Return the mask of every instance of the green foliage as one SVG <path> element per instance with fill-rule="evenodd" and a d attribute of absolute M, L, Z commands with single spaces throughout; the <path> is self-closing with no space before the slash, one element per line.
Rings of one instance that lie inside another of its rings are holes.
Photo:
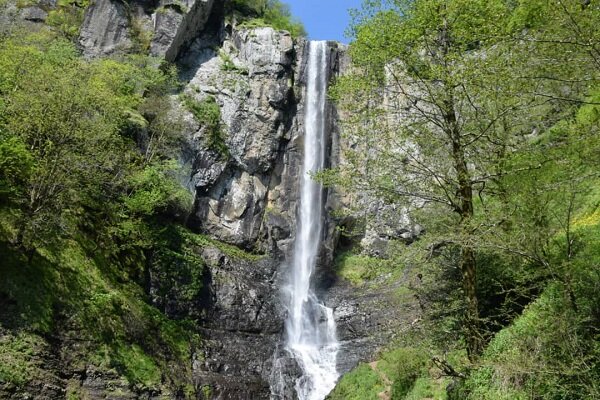
<path fill-rule="evenodd" d="M 122 343 L 117 344 L 104 356 L 110 358 L 112 366 L 116 368 L 126 376 L 130 383 L 138 384 L 144 387 L 157 387 L 161 381 L 160 370 L 153 360 L 137 344 L 129 345 Z"/>
<path fill-rule="evenodd" d="M 306 36 L 306 32 L 302 23 L 294 18 L 291 13 L 288 5 L 278 0 L 236 0 L 232 2 L 230 13 L 240 17 L 242 21 L 241 27 L 250 28 L 254 28 L 267 26 L 275 29 L 288 31 L 294 37 Z"/>
<path fill-rule="evenodd" d="M 9 137 L 5 139 L 0 136 L 0 199 L 10 198 L 19 194 L 15 191 L 21 190 L 29 178 L 33 168 L 34 161 L 32 156 L 22 141 L 16 137 Z"/>
<path fill-rule="evenodd" d="M 423 374 L 427 363 L 427 355 L 422 350 L 408 347 L 398 348 L 383 354 L 377 364 L 377 369 L 384 373 L 392 382 L 392 399 L 403 399 L 406 394 L 410 392 L 416 379 Z"/>
<path fill-rule="evenodd" d="M 226 134 L 221 124 L 221 114 L 220 107 L 215 98 L 212 96 L 205 97 L 203 100 L 199 101 L 190 96 L 183 96 L 183 105 L 193 114 L 196 119 L 206 130 L 207 145 L 215 151 L 225 158 L 229 158 L 229 150 L 226 141 Z"/>
<path fill-rule="evenodd" d="M 221 49 L 220 51 L 219 49 L 219 57 L 221 58 L 222 62 L 222 70 L 228 72 L 235 72 L 244 75 L 248 75 L 248 70 L 237 66 L 233 61 L 229 55 Z"/>
<path fill-rule="evenodd" d="M 481 356 L 449 361 L 456 371 L 467 373 L 465 381 L 456 377 L 449 394 L 452 399 L 575 399 L 598 398 L 598 354 L 599 222 L 598 163 L 600 152 L 598 98 L 598 26 L 600 15 L 590 2 L 421 0 L 415 1 L 365 1 L 363 9 L 356 12 L 350 52 L 354 68 L 338 81 L 331 95 L 346 112 L 344 133 L 352 145 L 345 153 L 346 164 L 321 175 L 325 183 L 341 186 L 364 202 L 374 199 L 407 210 L 414 220 L 428 229 L 414 244 L 390 254 L 420 272 L 415 291 L 425 315 L 416 330 L 416 348 L 425 344 L 434 355 L 465 346 L 475 353 L 488 346 Z M 447 382 L 412 366 L 411 387 L 400 380 L 394 398 L 440 397 Z M 365 260 L 350 257 L 339 265 L 342 273 L 359 283 L 375 268 Z M 472 346 L 476 337 L 482 346 Z M 472 262 L 464 255 L 473 252 Z"/>
<path fill-rule="evenodd" d="M 11 335 L 4 335 L 0 336 L 0 382 L 4 382 L 12 384 L 16 386 L 20 386 L 33 378 L 36 374 L 36 366 L 35 356 L 39 353 L 42 341 L 40 337 L 33 334 L 23 333 L 19 333 L 15 336 Z"/>
<path fill-rule="evenodd" d="M 178 188 L 174 176 L 174 164 L 165 160 L 169 155 L 165 148 L 173 145 L 172 132 L 163 127 L 168 125 L 164 110 L 158 118 L 143 93 L 156 100 L 157 93 L 164 93 L 172 87 L 176 71 L 167 67 L 163 73 L 147 58 L 136 56 L 123 60 L 100 60 L 87 62 L 79 58 L 74 45 L 43 30 L 36 34 L 11 36 L 0 44 L 0 106 L 3 110 L 0 125 L 3 159 L 6 168 L 2 177 L 3 193 L 8 193 L 17 231 L 5 239 L 30 249 L 42 243 L 73 234 L 82 219 L 82 208 L 101 210 L 106 213 L 118 207 L 104 207 L 127 198 L 126 205 L 130 216 L 147 215 L 153 211 L 161 212 L 168 206 L 186 202 L 184 191 Z M 151 120 L 145 127 L 151 135 L 143 163 L 139 162 L 142 157 L 131 135 L 145 120 L 143 113 Z M 121 217 L 112 215 L 103 219 L 108 221 Z M 168 111 L 168 105 L 163 102 L 161 108 Z"/>
<path fill-rule="evenodd" d="M 186 300 L 201 296 L 203 261 L 196 253 L 197 246 L 186 239 L 175 244 L 162 233 L 158 220 L 169 224 L 189 211 L 191 194 L 178 183 L 179 166 L 173 159 L 179 140 L 179 123 L 169 116 L 171 102 L 165 98 L 176 86 L 176 69 L 165 65 L 159 69 L 156 60 L 138 55 L 118 59 L 82 60 L 73 44 L 42 28 L 37 34 L 21 33 L 6 37 L 0 43 L 0 250 L 2 254 L 0 290 L 2 328 L 14 332 L 52 333 L 56 330 L 75 329 L 84 344 L 73 351 L 73 363 L 92 362 L 97 368 L 115 370 L 134 386 L 177 389 L 191 383 L 191 355 L 201 342 L 194 321 L 172 320 L 154 306 L 142 288 L 144 273 L 149 267 L 172 275 L 163 284 L 165 299 L 171 285 Z M 2 378 L 21 385 L 36 377 L 39 367 L 16 356 L 17 351 L 32 359 L 27 348 L 6 343 L 0 345 L 0 364 L 10 366 L 10 373 L 1 369 Z M 67 3 L 60 6 L 58 12 L 69 6 L 83 8 L 84 4 Z"/>
<path fill-rule="evenodd" d="M 153 38 L 153 32 L 143 25 L 142 20 L 136 17 L 130 17 L 130 30 L 132 39 L 134 43 L 134 47 L 133 51 L 140 54 L 148 54 L 150 50 L 151 43 Z"/>
<path fill-rule="evenodd" d="M 37 3 L 36 2 L 32 0 L 17 0 L 15 4 L 17 8 L 21 9 L 33 6 Z"/>
<path fill-rule="evenodd" d="M 205 385 L 201 387 L 201 391 L 204 397 L 202 398 L 206 399 L 210 399 L 212 396 L 212 391 L 210 386 L 206 385 Z"/>
<path fill-rule="evenodd" d="M 59 309 L 70 316 L 71 329 L 77 329 L 81 339 L 90 344 L 77 350 L 79 358 L 90 360 L 89 354 L 96 354 L 91 361 L 98 368 L 115 368 L 133 384 L 156 387 L 160 384 L 181 385 L 188 377 L 192 349 L 201 344 L 193 322 L 171 320 L 155 308 L 147 304 L 142 289 L 123 275 L 123 266 L 109 262 L 98 253 L 92 258 L 80 242 L 62 242 L 59 249 L 33 257 L 31 265 L 8 247 L 1 249 L 8 262 L 2 266 L 3 280 L 0 286 L 0 296 L 8 300 L 9 307 L 3 311 L 2 320 L 6 327 L 19 329 L 27 332 L 32 330 L 50 332 L 55 328 L 55 310 Z M 27 382 L 35 376 L 38 366 L 31 363 L 22 365 L 20 359 L 7 351 L 6 356 L 15 361 L 4 365 L 15 365 L 11 370 L 19 373 L 13 380 L 22 377 L 22 382 Z M 167 269 L 174 266 L 164 258 L 153 260 L 157 269 Z M 201 290 L 201 286 L 191 282 L 189 290 Z M 167 383 L 161 380 L 161 376 L 166 371 L 170 377 Z M 29 351 L 19 350 L 27 360 L 31 360 Z M 185 254 L 191 254 L 184 243 L 181 251 Z M 157 243 L 158 252 L 163 247 Z M 20 374 L 25 367 L 27 374 Z M 0 360 L 4 356 L 0 349 Z M 165 280 L 164 285 L 172 284 Z"/>
<path fill-rule="evenodd" d="M 80 28 L 83 22 L 85 11 L 89 4 L 89 0 L 59 0 L 55 9 L 49 11 L 46 23 L 51 26 L 56 28 L 60 32 L 67 38 L 74 41 L 79 35 Z"/>
<path fill-rule="evenodd" d="M 441 400 L 445 400 L 445 381 L 435 382 L 428 374 L 428 359 L 427 354 L 423 349 L 410 347 L 397 347 L 382 353 L 376 362 L 368 364 L 360 364 L 348 374 L 344 375 L 332 393 L 329 398 L 333 400 L 338 399 L 376 399 L 387 396 L 393 400 L 402 400 L 406 399 L 417 400 L 430 397 Z"/>
<path fill-rule="evenodd" d="M 169 208 L 177 210 L 183 210 L 188 211 L 191 207 L 192 197 L 190 193 L 177 182 L 172 174 L 179 168 L 174 160 L 163 163 L 148 165 L 143 170 L 137 171 L 129 180 L 131 193 L 124 198 L 123 202 L 127 210 L 130 215 L 141 216 L 148 216 L 167 211 Z"/>
<path fill-rule="evenodd" d="M 354 285 L 360 285 L 386 274 L 390 274 L 396 277 L 403 269 L 392 260 L 373 257 L 365 255 L 356 254 L 351 251 L 347 251 L 338 255 L 335 260 L 335 269 L 337 274 L 350 282 Z"/>
<path fill-rule="evenodd" d="M 598 384 L 598 347 L 589 342 L 581 328 L 581 322 L 577 320 L 577 313 L 569 306 L 568 293 L 556 285 L 547 289 L 541 297 L 524 312 L 523 316 L 516 320 L 513 325 L 499 333 L 490 344 L 484 358 L 485 365 L 472 374 L 464 386 L 471 399 L 529 399 L 528 393 L 534 393 L 544 399 L 585 399 L 598 397 L 600 388 Z"/>
<path fill-rule="evenodd" d="M 379 400 L 378 394 L 385 390 L 385 384 L 379 374 L 367 364 L 361 363 L 355 369 L 343 376 L 333 391 L 327 398 L 331 400 Z"/>
<path fill-rule="evenodd" d="M 446 389 L 447 383 L 442 379 L 433 379 L 430 377 L 418 377 L 415 381 L 410 391 L 401 399 L 404 400 L 420 400 L 424 399 L 447 400 L 447 393 Z M 396 400 L 396 397 L 392 398 Z"/>

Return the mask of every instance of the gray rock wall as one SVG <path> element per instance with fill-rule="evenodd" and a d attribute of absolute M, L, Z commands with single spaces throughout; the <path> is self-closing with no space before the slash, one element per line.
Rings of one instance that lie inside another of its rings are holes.
<path fill-rule="evenodd" d="M 89 57 L 96 57 L 128 52 L 133 49 L 140 50 L 139 46 L 149 45 L 149 51 L 151 55 L 163 57 L 169 61 L 174 61 L 188 45 L 204 31 L 211 15 L 220 17 L 225 0 L 132 0 L 128 1 L 112 0 L 93 0 L 91 4 L 86 11 L 84 21 L 80 33 L 79 42 L 83 49 L 85 55 Z M 150 43 L 140 43 L 146 41 Z"/>
<path fill-rule="evenodd" d="M 180 60 L 188 81 L 184 94 L 200 102 L 212 96 L 219 105 L 228 153 L 224 155 L 211 148 L 205 128 L 189 115 L 189 141 L 186 162 L 191 165 L 192 173 L 190 183 L 196 194 L 194 214 L 189 223 L 191 228 L 228 243 L 266 255 L 264 261 L 246 266 L 243 262 L 209 263 L 211 296 L 204 332 L 207 342 L 205 362 L 197 371 L 198 379 L 213 388 L 216 398 L 247 399 L 267 399 L 274 351 L 282 338 L 284 314 L 280 302 L 280 289 L 287 272 L 287 263 L 295 233 L 297 191 L 303 151 L 304 87 L 307 43 L 303 40 L 294 41 L 288 33 L 266 28 L 236 30 L 229 26 L 221 30 L 220 35 L 205 35 L 198 38 Z M 336 236 L 333 224 L 328 222 L 321 257 L 322 275 L 328 275 Z M 328 153 L 337 154 L 338 138 L 335 109 L 331 104 L 328 109 Z M 330 80 L 339 73 L 339 47 L 331 42 Z M 327 207 L 333 205 L 332 196 L 327 196 Z"/>

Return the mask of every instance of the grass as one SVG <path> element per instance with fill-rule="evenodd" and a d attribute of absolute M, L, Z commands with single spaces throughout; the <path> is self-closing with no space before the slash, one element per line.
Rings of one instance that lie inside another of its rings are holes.
<path fill-rule="evenodd" d="M 383 277 L 387 279 L 398 276 L 403 270 L 392 260 L 383 259 L 354 253 L 351 250 L 338 255 L 335 260 L 335 269 L 338 275 L 356 286 L 360 286 L 376 279 Z"/>
<path fill-rule="evenodd" d="M 447 396 L 446 387 L 449 383 L 447 379 L 433 379 L 430 377 L 420 377 L 415 380 L 410 391 L 404 396 L 403 400 L 420 400 L 424 399 L 435 400 L 446 400 Z"/>
<path fill-rule="evenodd" d="M 34 377 L 37 366 L 29 361 L 38 343 L 44 341 L 32 332 L 50 333 L 57 329 L 66 329 L 56 325 L 58 314 L 69 317 L 71 328 L 77 330 L 79 339 L 90 344 L 71 351 L 80 352 L 72 359 L 79 360 L 91 360 L 103 368 L 116 370 L 133 385 L 156 388 L 160 385 L 180 387 L 191 381 L 191 354 L 202 343 L 193 322 L 182 320 L 171 320 L 149 303 L 143 288 L 133 281 L 123 281 L 124 277 L 119 265 L 97 255 L 91 257 L 80 241 L 63 241 L 60 250 L 41 249 L 30 264 L 4 244 L 0 244 L 0 251 L 3 255 L 2 272 L 3 278 L 0 282 L 0 298 L 6 298 L 10 308 L 0 311 L 3 325 L 19 334 L 5 335 L 0 343 L 0 379 L 21 385 Z M 167 381 L 160 380 L 163 375 L 167 377 Z"/>
<path fill-rule="evenodd" d="M 379 400 L 378 394 L 385 390 L 385 385 L 380 375 L 367 364 L 361 363 L 357 367 L 347 374 L 342 377 L 331 394 L 329 395 L 328 399 L 333 400 Z"/>
<path fill-rule="evenodd" d="M 129 380 L 127 381 L 149 388 L 157 388 L 161 383 L 161 370 L 154 359 L 146 354 L 144 350 L 137 344 L 130 344 L 122 342 L 117 342 L 116 344 L 110 345 L 103 345 L 98 351 L 95 356 L 95 362 L 106 367 L 113 367 Z"/>
<path fill-rule="evenodd" d="M 344 375 L 330 396 L 331 400 L 364 400 L 385 398 L 390 395 L 391 400 L 420 400 L 425 398 L 437 400 L 446 400 L 445 390 L 448 380 L 432 377 L 429 372 L 429 364 L 427 352 L 421 348 L 411 347 L 393 347 L 379 354 L 377 361 L 370 364 L 360 364 L 348 374 Z"/>
<path fill-rule="evenodd" d="M 36 375 L 37 366 L 34 361 L 34 357 L 39 351 L 43 342 L 42 338 L 34 334 L 22 332 L 13 335 L 4 335 L 0 336 L 0 382 L 5 382 L 10 383 L 16 386 L 21 386 Z"/>

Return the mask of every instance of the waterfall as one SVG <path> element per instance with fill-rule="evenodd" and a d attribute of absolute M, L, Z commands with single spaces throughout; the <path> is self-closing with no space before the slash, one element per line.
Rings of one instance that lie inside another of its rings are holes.
<path fill-rule="evenodd" d="M 295 387 L 299 400 L 323 400 L 334 387 L 339 375 L 336 369 L 336 360 L 339 344 L 336 338 L 336 330 L 332 309 L 320 303 L 314 291 L 311 279 L 314 272 L 321 242 L 323 219 L 323 189 L 321 184 L 312 179 L 310 174 L 323 169 L 325 158 L 325 114 L 327 79 L 327 44 L 322 41 L 311 41 L 309 47 L 308 75 L 306 93 L 304 155 L 300 186 L 300 194 L 296 236 L 287 292 L 288 306 L 288 316 L 285 324 L 286 336 L 285 348 L 296 361 L 303 373 L 296 382 Z"/>

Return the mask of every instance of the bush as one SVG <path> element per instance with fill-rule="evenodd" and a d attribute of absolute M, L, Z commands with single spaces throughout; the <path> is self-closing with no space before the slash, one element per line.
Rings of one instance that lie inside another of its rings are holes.
<path fill-rule="evenodd" d="M 24 185 L 28 180 L 33 168 L 34 159 L 20 138 L 14 137 L 6 137 L 0 136 L 0 201 L 10 199 L 12 195 L 16 195 L 24 190 Z"/>
<path fill-rule="evenodd" d="M 558 283 L 553 283 L 544 292 L 540 298 L 526 308 L 524 313 L 510 326 L 499 332 L 490 343 L 484 354 L 483 366 L 472 373 L 462 389 L 472 399 L 529 399 L 528 393 L 535 393 L 539 398 L 550 399 L 582 399 L 596 398 L 600 393 L 600 348 L 595 344 L 594 335 L 590 335 L 581 324 L 582 320 L 570 303 L 569 295 L 565 287 Z"/>
<path fill-rule="evenodd" d="M 42 339 L 36 335 L 24 333 L 19 333 L 17 336 L 7 335 L 0 336 L 0 382 L 5 382 L 20 386 L 33 378 L 36 372 L 36 367 L 34 358 L 40 350 Z"/>
<path fill-rule="evenodd" d="M 71 40 L 75 40 L 78 37 L 80 29 L 84 19 L 85 10 L 89 4 L 89 0 L 59 0 L 57 4 L 57 8 L 49 12 L 46 22 L 49 25 L 56 28 L 67 38 Z"/>
<path fill-rule="evenodd" d="M 209 96 L 199 101 L 188 95 L 183 97 L 183 104 L 194 116 L 201 126 L 205 128 L 208 147 L 217 152 L 225 158 L 229 157 L 229 150 L 226 141 L 225 132 L 221 124 L 221 116 L 220 107 L 213 96 Z"/>
<path fill-rule="evenodd" d="M 383 354 L 378 364 L 378 369 L 382 372 L 393 382 L 392 387 L 392 399 L 401 400 L 411 389 L 417 378 L 423 374 L 423 370 L 427 363 L 427 355 L 422 350 L 408 347 L 403 347 Z"/>
<path fill-rule="evenodd" d="M 230 13 L 234 14 L 240 17 L 242 21 L 241 26 L 249 28 L 268 26 L 278 30 L 283 30 L 287 31 L 294 37 L 306 36 L 306 32 L 303 24 L 292 16 L 289 6 L 278 0 L 234 0 L 231 6 Z"/>
<path fill-rule="evenodd" d="M 133 175 L 130 179 L 131 190 L 130 194 L 125 197 L 123 201 L 130 215 L 149 216 L 159 213 L 163 213 L 169 210 L 179 210 L 188 211 L 191 207 L 192 197 L 190 193 L 175 180 L 174 174 L 177 168 L 176 161 L 170 161 L 157 164 L 151 164 Z"/>
<path fill-rule="evenodd" d="M 329 400 L 379 400 L 378 394 L 385 389 L 385 385 L 378 373 L 371 368 L 368 364 L 361 364 L 347 374 L 343 376 L 332 393 L 328 397 Z"/>

